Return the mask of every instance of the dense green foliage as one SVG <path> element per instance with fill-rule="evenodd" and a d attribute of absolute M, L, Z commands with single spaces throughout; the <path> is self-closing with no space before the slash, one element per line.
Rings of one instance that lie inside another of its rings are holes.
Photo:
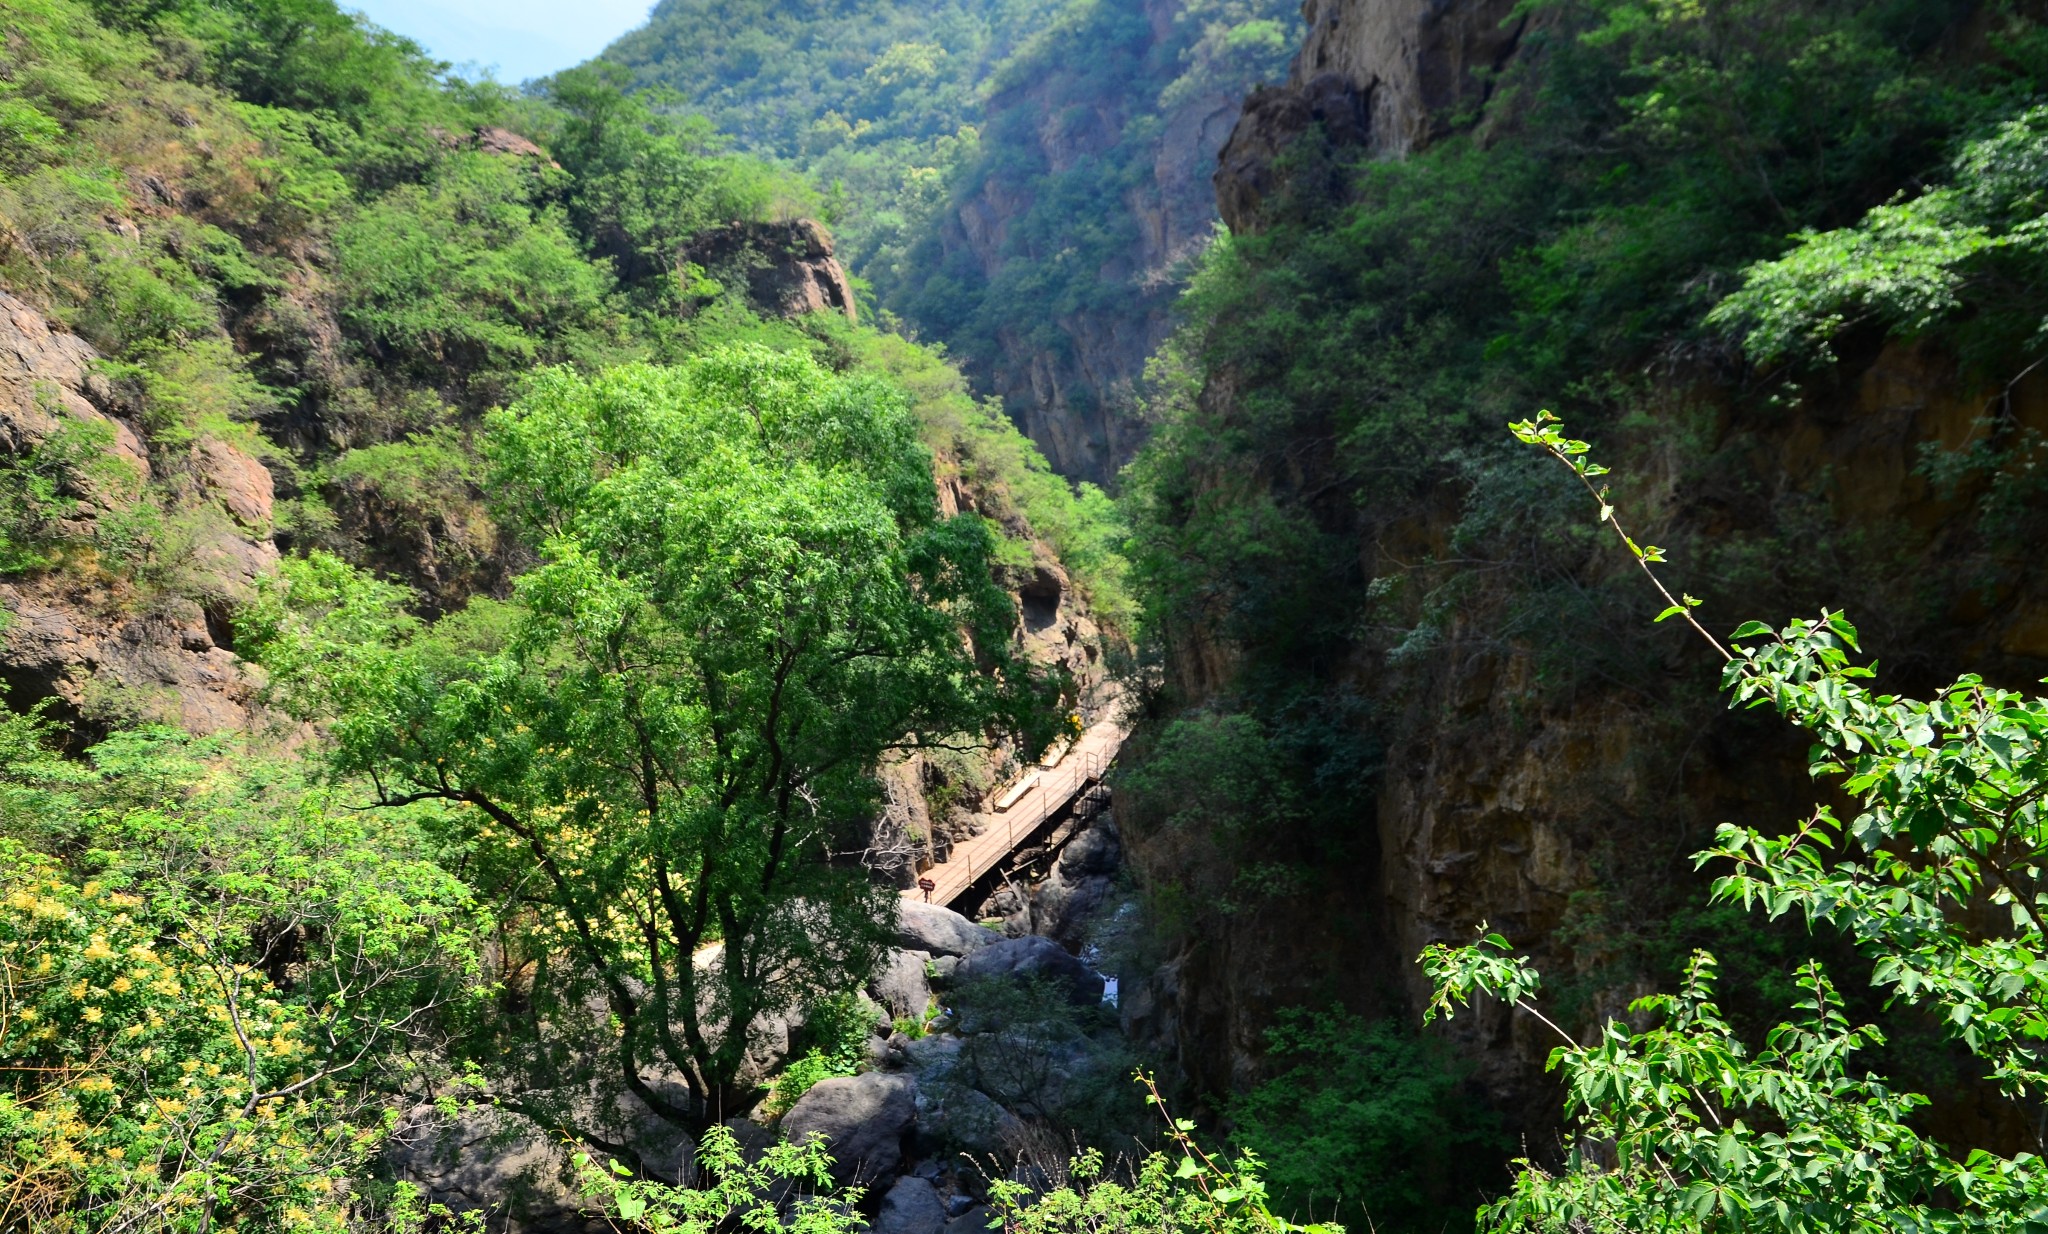
<path fill-rule="evenodd" d="M 836 318 L 822 317 L 808 323 L 838 361 L 885 374 L 908 393 L 928 446 L 987 502 L 985 513 L 1000 523 L 1010 544 L 1027 532 L 1043 539 L 1077 580 L 1097 614 L 1126 629 L 1137 618 L 1123 553 L 1126 530 L 1121 513 L 1098 486 L 1084 482 L 1074 485 L 1052 471 L 1041 454 L 1012 425 L 993 401 L 975 398 L 960 370 L 947 361 L 942 350 L 921 346 L 896 334 L 852 329 Z"/>
<path fill-rule="evenodd" d="M 647 24 L 609 47 L 603 59 L 631 70 L 635 84 L 659 89 L 749 151 L 790 164 L 830 197 L 833 223 L 860 272 L 910 243 L 946 196 L 956 165 L 978 142 L 984 84 L 1028 33 L 1042 28 L 1059 7 L 1057 0 L 952 0 L 932 5 L 885 0 L 844 0 L 793 7 L 760 3 L 726 4 L 705 0 L 671 0 L 655 5 Z"/>
<path fill-rule="evenodd" d="M 1993 62 L 1947 60 L 1933 53 L 1953 14 L 1928 5 L 1726 5 L 1660 8 L 1579 3 L 1543 5 L 1542 69 L 1512 74 L 1515 139 L 1486 142 L 1458 133 L 1409 159 L 1338 169 L 1310 148 L 1261 231 L 1215 248 L 1185 301 L 1188 321 L 1162 373 L 1160 442 L 1137 471 L 1144 586 L 1164 632 L 1213 612 L 1223 633 L 1255 651 L 1254 676 L 1294 674 L 1304 650 L 1348 643 L 1369 582 L 1339 545 L 1356 533 L 1352 510 L 1386 526 L 1457 469 L 1458 450 L 1492 451 L 1486 432 L 1516 408 L 1579 391 L 1618 415 L 1647 396 L 1628 374 L 1662 354 L 1675 360 L 1717 347 L 1715 327 L 1761 303 L 1707 317 L 1749 264 L 1782 253 L 1788 231 L 1851 225 L 1898 188 L 1943 167 L 1950 142 L 2006 121 L 2039 80 L 2040 31 L 2011 14 L 1995 13 L 2012 58 Z M 1278 487 L 1258 462 L 1277 442 L 1300 438 L 1327 443 L 1299 460 L 1304 475 Z M 1185 375 L 1228 374 L 1239 398 L 1201 406 L 1186 394 Z M 2009 160 L 2025 125 L 1970 158 Z M 2024 217 L 2036 208 L 1987 179 L 1984 191 Z M 1760 268 L 1752 297 L 1773 295 Z M 1846 294 L 1803 282 L 1814 297 Z"/>
<path fill-rule="evenodd" d="M 1283 72 L 1296 38 L 1295 6 L 1270 0 L 1200 0 L 1179 5 L 1163 37 L 1139 6 L 1085 1 L 1063 5 L 993 77 L 980 140 L 952 177 L 957 199 L 1018 203 L 991 253 L 978 253 L 928 227 L 894 260 L 881 252 L 863 268 L 886 303 L 980 369 L 994 362 L 1000 344 L 1058 353 L 1074 345 L 1062 324 L 1084 315 L 1100 321 L 1138 321 L 1177 286 L 1190 253 L 1158 254 L 1158 269 L 1134 269 L 1145 250 L 1139 211 L 1200 217 L 1212 210 L 1206 177 L 1191 177 L 1175 191 L 1156 182 L 1158 160 L 1194 156 L 1161 144 L 1165 129 L 1182 111 L 1224 105 Z"/>
<path fill-rule="evenodd" d="M 1265 1042 L 1274 1077 L 1230 1102 L 1235 1137 L 1267 1163 L 1266 1182 L 1282 1212 L 1326 1216 L 1350 1229 L 1424 1230 L 1454 1227 L 1466 1220 L 1474 1198 L 1492 1190 L 1506 1144 L 1496 1115 L 1466 1092 L 1456 1069 L 1433 1043 L 1392 1021 L 1366 1022 L 1337 1008 L 1317 1014 L 1299 1008 L 1281 1013 Z"/>
<path fill-rule="evenodd" d="M 869 1009 L 856 997 L 841 994 L 822 999 L 808 1009 L 801 1034 L 808 1046 L 787 1065 L 775 1081 L 763 1108 L 770 1112 L 785 1112 L 807 1091 L 822 1079 L 856 1074 L 867 1059 L 873 1024 Z"/>
<path fill-rule="evenodd" d="M 435 817 L 415 810 L 369 816 L 347 808 L 352 792 L 308 785 L 302 764 L 261 748 L 162 729 L 122 734 L 74 762 L 51 752 L 52 726 L 40 716 L 0 713 L 0 966 L 7 990 L 0 1050 L 10 1079 L 0 1093 L 0 1126 L 6 1127 L 0 1224 L 38 1230 L 243 1228 L 253 1230 L 338 1229 L 346 1182 L 376 1150 L 382 1093 L 424 1083 L 419 1052 L 439 1044 L 448 1013 L 472 996 L 486 917 L 470 888 L 441 864 L 446 851 Z"/>
<path fill-rule="evenodd" d="M 811 206 L 803 185 L 591 69 L 527 98 L 453 78 L 416 48 L 317 0 L 4 0 L 0 12 L 0 288 L 99 350 L 86 391 L 122 428 L 48 400 L 7 427 L 0 459 L 0 578 L 79 605 L 80 622 L 198 621 L 272 660 L 273 705 L 324 719 L 283 744 L 134 726 L 165 706 L 110 678 L 88 681 L 83 707 L 0 712 L 0 1124 L 0 1226 L 56 1230 L 415 1229 L 430 1216 L 377 1158 L 392 1121 L 405 1111 L 477 1101 L 477 1065 L 515 1083 L 500 1099 L 559 1135 L 591 1134 L 576 1101 L 520 1103 L 516 1088 L 573 1095 L 591 1067 L 622 1070 L 604 1032 L 718 1094 L 757 1095 L 734 1076 L 748 1018 L 768 1005 L 810 1014 L 809 1043 L 842 1069 L 869 1027 L 831 1014 L 884 935 L 889 897 L 831 855 L 873 804 L 872 764 L 885 747 L 1036 732 L 1064 713 L 1037 674 L 1014 662 L 991 522 L 937 515 L 934 462 L 984 498 L 1008 543 L 1071 545 L 1113 604 L 1119 575 L 1104 500 L 1077 498 L 935 352 L 847 324 L 776 321 L 677 259 L 695 230 Z M 277 482 L 274 521 L 228 507 L 204 467 L 227 449 L 260 462 Z M 288 557 L 258 599 L 236 565 L 273 532 Z M 670 746 L 652 775 L 618 743 L 657 731 Z M 702 1106 L 670 1086 L 656 1108 L 702 1122 Z M 550 865 L 493 818 L 493 809 L 534 833 Z M 642 1000 L 665 1006 L 658 1035 L 633 1013 Z M 628 664 L 581 640 L 602 626 Z"/>
<path fill-rule="evenodd" d="M 748 1161 L 714 1130 L 701 1187 L 665 1187 L 594 1129 L 584 1084 L 609 1079 L 692 1130 L 772 1089 L 775 1104 L 861 1064 L 873 1029 L 848 994 L 885 944 L 890 898 L 844 852 L 876 809 L 884 754 L 1044 732 L 1066 701 L 1015 658 L 1003 584 L 1055 552 L 1105 617 L 1143 617 L 1164 673 L 1119 810 L 1166 872 L 1148 892 L 1154 925 L 1187 938 L 1315 893 L 1371 859 L 1380 758 L 1447 641 L 1529 647 L 1531 709 L 1593 689 L 1632 690 L 1646 727 L 1684 724 L 1665 653 L 1619 636 L 1644 606 L 1586 561 L 1600 529 L 1555 524 L 1564 483 L 1500 452 L 1485 427 L 1508 407 L 1568 394 L 1686 479 L 1730 465 L 1719 432 L 1825 386 L 1886 338 L 1925 343 L 1995 389 L 2038 361 L 2044 37 L 2028 12 L 1998 4 L 1546 1 L 1483 114 L 1407 160 L 1364 163 L 1304 142 L 1256 228 L 1213 246 L 1184 302 L 1186 326 L 1155 368 L 1156 443 L 1131 475 L 1128 507 L 1057 477 L 940 351 L 843 320 L 772 320 L 683 257 L 705 229 L 823 210 L 888 302 L 978 365 L 1006 338 L 1057 351 L 1064 319 L 1141 316 L 1180 275 L 1127 268 L 1165 116 L 1275 72 L 1292 41 L 1285 4 L 1203 0 L 1157 30 L 1130 4 L 661 6 L 647 32 L 524 95 L 470 82 L 322 0 L 0 0 L 0 286 L 97 348 L 91 399 L 138 433 L 146 477 L 109 424 L 51 407 L 0 455 L 0 578 L 42 596 L 94 596 L 91 620 L 194 621 L 269 666 L 270 703 L 304 721 L 283 746 L 137 725 L 151 706 L 96 678 L 68 732 L 42 710 L 0 713 L 0 1225 L 56 1230 L 419 1229 L 431 1219 L 374 1155 L 400 1114 L 489 1103 L 587 1146 L 590 1197 L 647 1228 L 849 1228 L 851 1196 L 769 1212 L 762 1189 L 823 1176 L 815 1152 Z M 1814 732 L 1860 816 L 1722 833 L 1721 931 L 1742 902 L 1807 919 L 1869 966 L 1881 994 L 1929 1010 L 2011 1095 L 2039 1098 L 2038 701 L 1966 679 L 1927 704 L 1869 693 L 1843 621 L 1746 631 L 1729 684 Z M 1797 971 L 1801 1018 L 1752 1047 L 1745 1007 L 1722 1016 L 1704 957 L 1682 991 L 1558 1054 L 1587 1136 L 1571 1161 L 1523 1171 L 1495 1224 L 1829 1229 L 2012 1225 L 2039 1202 L 2039 1162 L 1942 1145 L 1916 1122 L 1921 1102 L 1872 1071 L 1883 1037 L 1818 966 Z M 1341 1012 L 1281 1018 L 1264 1082 L 1226 1105 L 1245 1157 L 1219 1163 L 1169 1121 L 1170 1151 L 1115 1168 L 1087 1154 L 1040 1199 L 997 1187 L 1014 1229 L 1287 1229 L 1274 1211 L 1417 1229 L 1451 1223 L 1498 1138 L 1434 1048 Z M 1050 1086 L 1046 1061 L 1115 1031 L 1103 1012 L 1007 987 L 959 993 L 961 1012 L 1009 1019 L 961 1048 L 961 1066 L 1028 1116 L 1110 1139 L 1133 1119 L 1108 1076 Z M 1922 470 L 1977 510 L 1986 552 L 1937 563 L 1922 592 L 2002 588 L 2038 538 L 2041 444 L 2004 410 Z M 1811 505 L 1777 497 L 1700 559 L 1698 589 L 1778 598 L 1899 583 L 1890 557 L 1824 533 Z M 991 272 L 933 237 L 941 209 L 985 188 L 1021 203 Z M 258 459 L 278 481 L 274 520 L 230 507 L 206 467 L 226 449 Z M 1433 954 L 1446 978 L 1528 999 L 1534 977 L 1490 950 Z M 1611 991 L 1672 937 L 1611 941 L 1566 980 Z M 768 1015 L 803 1021 L 779 1084 L 749 1059 L 747 1028 Z M 221 559 L 275 534 L 286 564 L 255 589 Z M 1671 389 L 1711 388 L 1717 411 L 1668 415 Z M 1610 894 L 1641 916 L 1670 906 L 1628 884 Z"/>
<path fill-rule="evenodd" d="M 702 114 L 746 149 L 791 167 L 824 195 L 849 265 L 872 284 L 878 301 L 985 375 L 1001 344 L 1064 352 L 1079 314 L 1103 323 L 1139 319 L 1167 302 L 1190 253 L 1159 254 L 1152 269 L 1140 268 L 1145 213 L 1199 220 L 1213 211 L 1205 175 L 1158 183 L 1158 161 L 1200 156 L 1163 143 L 1173 122 L 1229 105 L 1253 86 L 1281 75 L 1296 39 L 1296 6 L 1281 0 L 1194 0 L 1174 6 L 1166 23 L 1138 5 L 1087 0 L 976 0 L 930 5 L 864 0 L 792 7 L 670 0 L 604 54 L 652 96 Z M 968 202 L 1001 203 L 998 251 L 978 255 L 947 232 Z"/>
<path fill-rule="evenodd" d="M 0 67 L 13 143 L 0 174 L 0 282 L 97 346 L 120 399 L 155 448 L 223 441 L 258 456 L 280 479 L 279 530 L 289 541 L 395 566 L 363 539 L 370 516 L 426 527 L 461 504 L 460 468 L 436 464 L 430 475 L 336 455 L 434 441 L 437 454 L 464 453 L 473 415 L 509 396 L 523 371 L 550 362 L 593 368 L 640 358 L 675 359 L 722 340 L 749 338 L 783 350 L 819 352 L 819 342 L 791 324 L 760 320 L 734 290 L 708 283 L 677 258 L 695 229 L 807 205 L 804 187 L 755 159 L 723 153 L 705 122 L 657 110 L 601 67 L 561 75 L 538 100 L 456 80 L 403 40 L 363 27 L 316 0 L 93 6 L 68 0 L 12 2 Z M 175 591 L 207 591 L 181 558 L 215 531 L 190 505 L 187 478 L 163 466 L 140 492 L 68 428 L 0 470 L 9 493 L 4 555 L 24 570 L 61 559 Z M 987 433 L 990 465 L 1033 485 L 1030 449 Z M 474 518 L 450 538 L 480 577 L 497 537 Z M 836 364 L 860 365 L 881 343 L 867 330 L 829 351 Z M 91 524 L 61 516 L 82 495 L 102 509 Z M 547 153 L 521 153 L 515 130 L 547 143 Z"/>
<path fill-rule="evenodd" d="M 1333 203 L 1313 153 L 1263 231 L 1217 248 L 1188 298 L 1189 323 L 1173 359 L 1198 373 L 1229 373 L 1243 393 L 1227 416 L 1195 406 L 1167 383 L 1163 440 L 1142 468 L 1147 582 L 1162 617 L 1196 611 L 1195 595 L 1222 588 L 1233 629 L 1256 630 L 1262 658 L 1285 665 L 1296 648 L 1342 635 L 1297 619 L 1313 609 L 1343 621 L 1359 604 L 1307 604 L 1306 596 L 1359 595 L 1368 580 L 1315 568 L 1333 536 L 1349 534 L 1335 510 L 1264 494 L 1257 474 L 1235 464 L 1293 433 L 1315 433 L 1332 444 L 1311 460 L 1317 476 L 1391 519 L 1450 467 L 1448 445 L 1486 446 L 1482 431 L 1525 402 L 1579 389 L 1619 405 L 1631 396 L 1619 372 L 1661 348 L 1709 345 L 1708 312 L 1747 263 L 1779 253 L 1788 230 L 1851 224 L 1899 185 L 1942 166 L 1945 139 L 2000 122 L 2030 87 L 2039 32 L 2004 15 L 2015 62 L 1952 64 L 1928 55 L 1947 18 L 1926 6 L 1719 6 L 1648 11 L 1625 5 L 1550 5 L 1543 74 L 1522 81 L 1517 139 L 1484 145 L 1458 134 L 1411 159 L 1339 172 L 1345 199 Z M 1719 321 L 1754 313 L 1774 293 L 1767 266 Z M 1967 159 L 2020 160 L 2026 123 Z M 1985 180 L 1986 211 L 2030 211 L 2029 200 Z M 1243 495 L 1194 493 L 1234 481 L 1252 486 Z M 1808 296 L 1849 295 L 1806 280 Z M 1774 321 L 1785 322 L 1795 306 L 1773 303 Z"/>
<path fill-rule="evenodd" d="M 1999 365 L 2039 344 L 2044 326 L 2027 297 L 2041 279 L 2044 256 L 2042 178 L 2048 159 L 2048 111 L 2036 105 L 2001 123 L 1986 136 L 1966 143 L 1954 159 L 1945 185 L 1873 209 L 1853 226 L 1827 232 L 1804 232 L 1788 254 L 1744 271 L 1744 286 L 1715 309 L 1708 321 L 1745 330 L 1744 348 L 1760 362 L 1809 357 L 1833 359 L 1832 345 L 1851 321 L 1873 323 L 1891 334 L 1913 338 L 1941 327 L 1974 368 L 1997 376 Z M 1957 323 L 1967 303 L 1969 321 Z"/>

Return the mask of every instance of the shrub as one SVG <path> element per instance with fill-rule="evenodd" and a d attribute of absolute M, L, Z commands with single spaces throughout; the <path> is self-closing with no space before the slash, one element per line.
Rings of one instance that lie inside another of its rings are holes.
<path fill-rule="evenodd" d="M 1267 1058 L 1283 1071 L 1228 1104 L 1228 1115 L 1237 1125 L 1233 1138 L 1267 1162 L 1273 1207 L 1299 1219 L 1323 1216 L 1355 1229 L 1433 1231 L 1469 1228 L 1474 1200 L 1498 1185 L 1493 1173 L 1506 1163 L 1508 1143 L 1495 1114 L 1466 1090 L 1460 1068 L 1443 1050 L 1392 1020 L 1367 1021 L 1335 1008 L 1319 1013 L 1299 1008 L 1283 1011 L 1266 1035 Z"/>
<path fill-rule="evenodd" d="M 868 1045 L 873 1029 L 867 1009 L 856 995 L 824 999 L 808 1010 L 798 1037 L 805 1051 L 791 1062 L 774 1082 L 767 1103 L 768 1113 L 785 1113 L 803 1094 L 824 1078 L 855 1075 L 868 1058 Z"/>

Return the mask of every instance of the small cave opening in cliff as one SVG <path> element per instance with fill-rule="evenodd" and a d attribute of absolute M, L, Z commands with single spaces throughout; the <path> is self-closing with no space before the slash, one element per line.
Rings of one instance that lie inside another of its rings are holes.
<path fill-rule="evenodd" d="M 1045 571 L 1039 571 L 1017 590 L 1022 619 L 1027 632 L 1034 634 L 1042 633 L 1056 625 L 1063 592 L 1058 580 Z"/>

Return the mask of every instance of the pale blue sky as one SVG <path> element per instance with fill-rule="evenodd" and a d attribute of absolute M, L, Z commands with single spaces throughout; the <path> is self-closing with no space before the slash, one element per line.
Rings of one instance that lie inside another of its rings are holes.
<path fill-rule="evenodd" d="M 416 40 L 438 58 L 464 66 L 494 69 L 498 80 L 513 84 L 572 66 L 593 57 L 618 36 L 644 22 L 652 0 L 340 0 L 344 6 L 359 9 L 378 25 Z"/>

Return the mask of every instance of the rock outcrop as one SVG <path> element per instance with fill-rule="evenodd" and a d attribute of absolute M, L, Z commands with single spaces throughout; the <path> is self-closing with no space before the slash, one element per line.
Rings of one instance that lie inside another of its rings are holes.
<path fill-rule="evenodd" d="M 870 1234 L 940 1234 L 947 1220 L 946 1208 L 936 1189 L 930 1181 L 913 1175 L 899 1178 L 890 1188 L 883 1198 L 880 1209 L 870 1227 Z"/>
<path fill-rule="evenodd" d="M 410 1112 L 394 1129 L 383 1150 L 384 1163 L 395 1179 L 416 1185 L 428 1203 L 441 1205 L 457 1217 L 472 1213 L 495 1218 L 492 1228 L 511 1234 L 597 1234 L 610 1228 L 600 1217 L 585 1217 L 570 1150 L 523 1116 L 489 1106 L 470 1106 L 450 1118 L 426 1104 Z"/>
<path fill-rule="evenodd" d="M 920 950 L 935 956 L 965 956 L 1001 940 L 1002 936 L 993 930 L 975 923 L 950 908 L 906 899 L 900 906 L 897 931 L 899 942 L 903 947 Z"/>
<path fill-rule="evenodd" d="M 783 1118 L 782 1129 L 789 1142 L 803 1144 L 818 1136 L 827 1142 L 834 1162 L 834 1177 L 840 1184 L 866 1184 L 892 1174 L 903 1159 L 903 1140 L 916 1122 L 916 1081 L 906 1074 L 876 1071 L 822 1080 L 805 1093 Z"/>
<path fill-rule="evenodd" d="M 804 218 L 785 222 L 741 222 L 699 233 L 682 253 L 683 259 L 704 269 L 713 278 L 743 288 L 749 304 L 766 316 L 794 317 L 826 310 L 842 312 L 850 321 L 858 318 L 851 284 L 836 257 L 830 236 L 819 223 Z"/>
<path fill-rule="evenodd" d="M 892 1018 L 921 1020 L 930 1003 L 932 991 L 926 975 L 926 965 L 931 959 L 930 953 L 914 950 L 892 951 L 869 984 L 869 992 Z"/>
<path fill-rule="evenodd" d="M 1235 232 L 1257 230 L 1262 205 L 1277 186 L 1276 161 L 1307 136 L 1330 148 L 1378 157 L 1397 157 L 1425 144 L 1461 120 L 1468 122 L 1489 97 L 1493 78 L 1517 51 L 1530 19 L 1512 0 L 1306 0 L 1303 10 L 1307 33 L 1284 85 L 1253 92 L 1220 154 L 1214 180 L 1218 211 Z"/>
<path fill-rule="evenodd" d="M 954 971 L 954 980 L 959 983 L 985 979 L 1030 979 L 1047 981 L 1062 989 L 1070 1000 L 1079 1005 L 1092 1005 L 1101 1001 L 1104 987 L 1104 978 L 1052 940 L 1041 936 L 1027 935 L 991 945 L 965 957 Z"/>
<path fill-rule="evenodd" d="M 1621 1012 L 1642 970 L 1620 952 L 1667 927 L 1675 899 L 1706 882 L 1683 858 L 1709 845 L 1718 822 L 1766 825 L 1803 816 L 1816 798 L 1797 733 L 1778 721 L 1720 711 L 1714 664 L 1646 626 L 1633 678 L 1558 691 L 1543 681 L 1558 631 L 1508 633 L 1514 585 L 1473 583 L 1428 631 L 1430 650 L 1402 661 L 1365 637 L 1316 647 L 1324 687 L 1379 719 L 1368 721 L 1379 765 L 1332 825 L 1348 836 L 1341 874 L 1312 890 L 1264 896 L 1208 927 L 1147 981 L 1126 980 L 1125 1013 L 1135 1035 L 1171 1043 L 1199 1088 L 1228 1092 L 1263 1079 L 1264 1034 L 1274 1007 L 1323 1004 L 1340 988 L 1355 1011 L 1413 1021 L 1427 993 L 1415 957 L 1427 943 L 1468 940 L 1482 920 L 1528 949 L 1545 974 L 1569 974 L 1587 1007 Z M 2021 431 L 2048 429 L 2048 382 L 1978 387 L 1932 350 L 1865 338 L 1846 343 L 1837 371 L 1764 410 L 1707 361 L 1671 358 L 1631 413 L 1659 427 L 1638 437 L 1616 430 L 1603 458 L 1637 485 L 1637 508 L 1663 544 L 1691 542 L 1720 555 L 1690 555 L 1726 572 L 1719 619 L 1787 618 L 1825 602 L 1854 612 L 1884 663 L 1884 686 L 1923 693 L 1967 670 L 2022 689 L 2048 672 L 2048 583 L 2037 568 L 2015 569 L 1982 593 L 1949 584 L 1981 525 L 1968 496 L 1943 495 L 1927 476 L 1930 451 L 1961 449 L 1993 404 Z M 1312 29 L 1288 84 L 1251 101 L 1218 171 L 1219 202 L 1233 226 L 1255 227 L 1274 190 L 1273 158 L 1306 133 L 1364 156 L 1396 157 L 1438 138 L 1453 119 L 1484 111 L 1490 69 L 1511 59 L 1530 33 L 1498 0 L 1393 4 L 1311 0 Z M 1542 1026 L 1490 1003 L 1442 1029 L 1460 1044 L 1498 1107 L 1540 1136 L 1558 1115 Z M 1366 579 L 1416 579 L 1407 563 L 1448 542 L 1465 511 L 1442 489 L 1395 509 L 1358 501 L 1319 525 Z M 1237 653 L 1220 619 L 1178 639 L 1168 670 L 1176 699 L 1192 709 L 1232 694 Z M 1126 814 L 1123 836 L 1141 878 L 1184 888 L 1199 881 L 1205 857 L 1153 820 Z M 1839 556 L 1798 582 L 1761 577 L 1757 545 L 1831 543 Z M 1270 481 L 1277 500 L 1329 457 L 1307 431 L 1259 444 L 1301 471 Z M 1201 397 L 1225 416 L 1242 404 L 1231 373 L 1215 374 Z M 1680 440 L 1679 424 L 1710 425 L 1703 438 Z M 1331 859 L 1304 848 L 1287 855 L 1304 864 Z"/>
<path fill-rule="evenodd" d="M 69 468 L 62 492 L 76 499 L 75 511 L 59 524 L 66 541 L 94 547 L 101 521 L 131 512 L 144 497 L 143 482 L 169 474 L 181 535 L 158 550 L 157 583 L 147 592 L 110 582 L 86 564 L 31 574 L 1 585 L 0 675 L 15 709 L 49 698 L 57 718 L 85 738 L 113 723 L 145 721 L 179 724 L 198 734 L 243 726 L 251 719 L 256 683 L 232 653 L 228 612 L 275 563 L 277 552 L 270 539 L 273 490 L 269 469 L 244 449 L 225 441 L 203 437 L 177 457 L 158 459 L 118 412 L 118 393 L 96 370 L 97 353 L 83 339 L 52 327 L 32 306 L 0 290 L 0 453 L 23 455 L 51 440 L 67 424 L 87 427 L 99 436 L 96 454 Z"/>

